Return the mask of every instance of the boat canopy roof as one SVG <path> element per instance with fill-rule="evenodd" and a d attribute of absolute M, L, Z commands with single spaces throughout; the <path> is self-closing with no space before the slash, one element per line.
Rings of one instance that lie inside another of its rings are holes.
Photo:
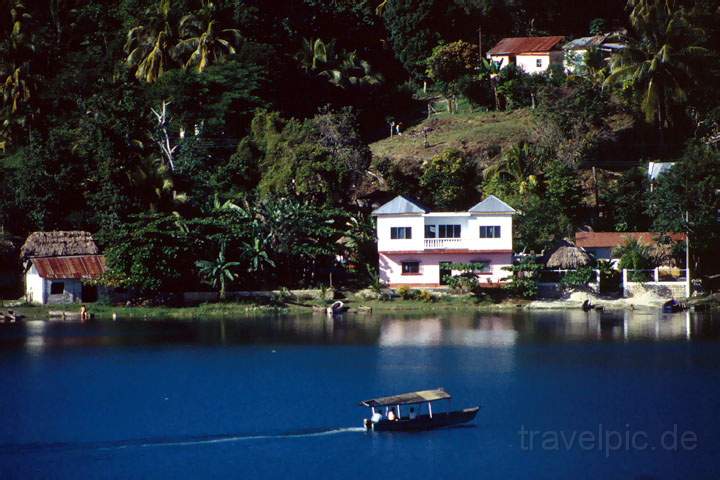
<path fill-rule="evenodd" d="M 395 405 L 400 405 L 415 404 L 435 401 L 439 400 L 450 399 L 451 395 L 446 392 L 443 388 L 438 388 L 438 389 L 419 391 L 361 401 L 361 405 L 369 407 L 373 407 Z"/>

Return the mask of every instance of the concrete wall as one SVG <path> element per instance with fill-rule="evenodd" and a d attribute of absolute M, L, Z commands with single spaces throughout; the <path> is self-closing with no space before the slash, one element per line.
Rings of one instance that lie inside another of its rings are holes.
<path fill-rule="evenodd" d="M 82 292 L 82 282 L 78 279 L 58 279 L 56 280 L 44 280 L 45 284 L 46 300 L 46 304 L 54 304 L 77 303 L 81 302 Z M 50 294 L 51 290 L 51 283 L 62 282 L 64 286 L 64 292 L 61 294 L 56 294 L 54 295 Z"/>
<path fill-rule="evenodd" d="M 26 302 L 34 304 L 53 304 L 76 303 L 81 302 L 82 292 L 82 281 L 78 279 L 62 279 L 50 280 L 40 277 L 34 265 L 32 265 L 25 275 L 25 290 Z M 64 285 L 64 290 L 62 294 L 51 295 L 51 284 L 57 282 L 62 282 Z"/>
<path fill-rule="evenodd" d="M 512 58 L 508 55 L 494 55 L 496 56 L 491 56 L 490 58 L 493 62 L 500 63 L 500 68 L 504 68 L 508 66 L 508 65 L 512 63 Z"/>
<path fill-rule="evenodd" d="M 378 251 L 416 251 L 424 249 L 424 227 L 425 223 L 422 215 L 412 215 L 382 216 L 377 217 L 377 229 Z M 391 227 L 411 227 L 411 233 L 412 237 L 409 239 L 391 239 Z"/>
<path fill-rule="evenodd" d="M 623 291 L 624 297 L 640 296 L 648 292 L 651 292 L 659 297 L 668 299 L 675 298 L 681 298 L 686 297 L 685 282 L 650 282 L 646 283 L 628 282 L 624 285 Z"/>
<path fill-rule="evenodd" d="M 26 302 L 34 304 L 44 304 L 46 300 L 45 295 L 45 281 L 39 275 L 34 265 L 32 265 L 25 275 L 25 282 Z"/>
<path fill-rule="evenodd" d="M 479 273 L 478 278 L 481 284 L 488 283 L 498 283 L 510 274 L 502 268 L 512 264 L 512 253 L 466 253 L 456 254 L 446 253 L 394 254 L 380 254 L 379 260 L 381 281 L 390 286 L 397 286 L 404 285 L 415 286 L 436 287 L 440 285 L 440 262 L 458 263 L 481 262 L 488 262 L 487 271 Z M 402 274 L 402 263 L 410 261 L 419 261 L 420 274 Z M 453 276 L 460 272 L 452 272 Z"/>

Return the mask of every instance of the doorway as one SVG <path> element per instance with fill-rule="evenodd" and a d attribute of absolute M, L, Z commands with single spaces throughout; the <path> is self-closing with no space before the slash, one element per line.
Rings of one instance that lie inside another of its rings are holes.
<path fill-rule="evenodd" d="M 450 267 L 452 262 L 443 261 L 439 263 L 439 268 L 440 282 L 439 280 L 440 285 L 447 285 L 446 278 L 452 275 L 452 271 Z"/>

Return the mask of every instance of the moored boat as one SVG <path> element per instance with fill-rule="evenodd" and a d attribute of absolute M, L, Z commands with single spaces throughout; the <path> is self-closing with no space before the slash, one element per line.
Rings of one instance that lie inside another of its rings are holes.
<path fill-rule="evenodd" d="M 426 430 L 457 425 L 472 421 L 479 410 L 479 406 L 452 411 L 433 411 L 432 403 L 444 400 L 450 401 L 452 396 L 441 388 L 436 389 L 413 392 L 367 400 L 360 402 L 362 406 L 371 408 L 372 417 L 364 420 L 364 427 L 369 431 L 411 431 Z M 421 411 L 424 405 L 427 409 L 426 413 Z"/>
<path fill-rule="evenodd" d="M 685 310 L 686 306 L 680 302 L 674 299 L 671 299 L 663 304 L 662 309 L 663 313 L 674 313 L 679 312 Z"/>

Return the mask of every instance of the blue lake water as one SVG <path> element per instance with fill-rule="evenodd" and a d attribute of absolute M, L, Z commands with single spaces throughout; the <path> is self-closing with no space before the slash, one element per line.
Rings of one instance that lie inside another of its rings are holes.
<path fill-rule="evenodd" d="M 717 479 L 720 473 L 720 318 L 708 315 L 619 313 L 544 312 L 540 313 L 353 317 L 335 320 L 309 316 L 197 322 L 52 323 L 37 321 L 16 325 L 0 324 L 0 478 L 346 478 L 537 478 Z M 442 386 L 453 394 L 452 407 L 482 406 L 472 426 L 418 433 L 365 433 L 360 427 L 368 412 L 356 404 L 361 399 Z"/>

